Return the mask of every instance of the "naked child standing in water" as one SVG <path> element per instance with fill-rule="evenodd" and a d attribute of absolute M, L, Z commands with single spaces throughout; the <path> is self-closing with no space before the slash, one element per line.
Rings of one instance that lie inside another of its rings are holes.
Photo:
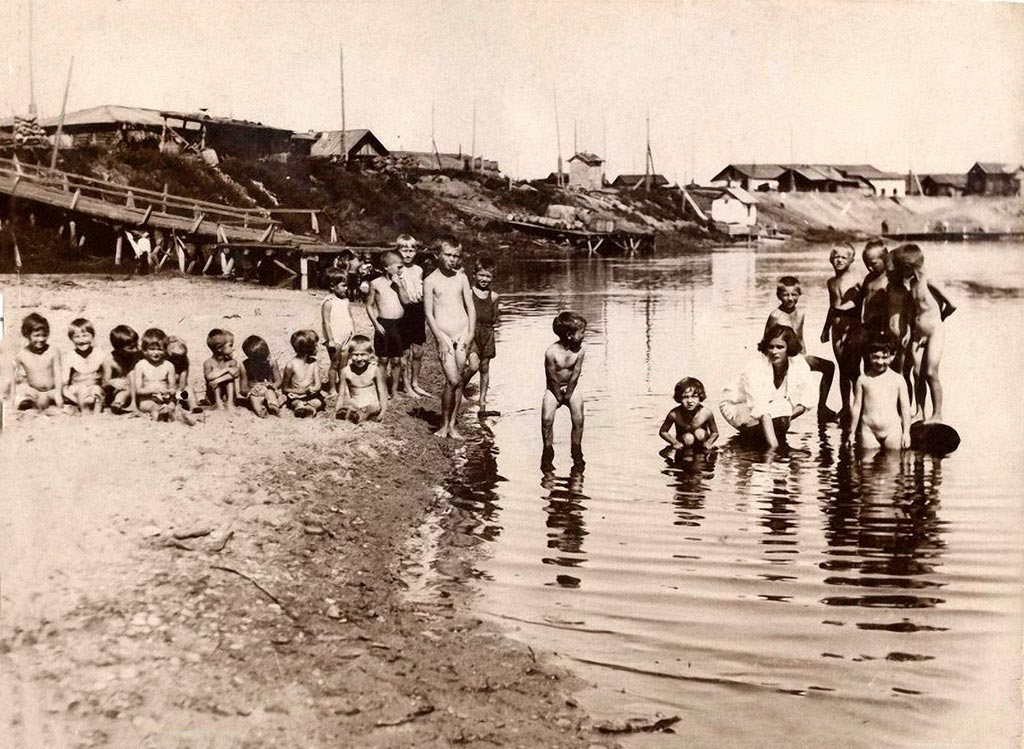
<path fill-rule="evenodd" d="M 442 395 L 442 425 L 435 434 L 439 437 L 462 437 L 455 424 L 461 403 L 463 374 L 476 323 L 475 307 L 468 278 L 461 272 L 462 248 L 454 239 L 446 237 L 438 240 L 438 268 L 424 279 L 423 296 L 424 310 L 428 327 L 436 340 L 438 355 L 445 379 Z"/>
<path fill-rule="evenodd" d="M 848 424 L 851 412 L 850 404 L 852 391 L 860 372 L 861 325 L 858 304 L 860 293 L 860 280 L 852 269 L 854 250 L 852 246 L 845 244 L 833 246 L 830 253 L 830 262 L 835 272 L 834 276 L 828 280 L 829 306 L 821 336 L 822 344 L 831 341 L 839 372 L 841 402 L 840 423 Z"/>

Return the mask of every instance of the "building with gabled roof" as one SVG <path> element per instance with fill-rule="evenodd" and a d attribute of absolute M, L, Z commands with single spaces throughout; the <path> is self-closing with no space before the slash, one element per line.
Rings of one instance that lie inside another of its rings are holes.
<path fill-rule="evenodd" d="M 727 233 L 736 233 L 727 227 L 753 227 L 757 221 L 757 200 L 747 191 L 739 187 L 710 186 L 710 187 L 689 185 L 682 190 L 684 214 L 690 215 L 702 223 L 717 225 Z"/>
<path fill-rule="evenodd" d="M 920 176 L 921 193 L 926 196 L 935 196 L 958 197 L 965 193 L 967 186 L 967 174 L 961 173 L 957 174 L 928 174 Z"/>
<path fill-rule="evenodd" d="M 343 131 L 339 130 L 321 131 L 317 133 L 317 139 L 312 143 L 309 154 L 313 158 L 324 158 L 341 157 L 343 152 L 343 140 L 348 159 L 367 158 L 388 156 L 390 152 L 369 129 L 350 129 Z"/>
<path fill-rule="evenodd" d="M 1007 163 L 985 162 L 976 162 L 967 173 L 966 194 L 979 195 L 1012 196 L 1021 195 L 1021 185 L 1024 180 L 1024 167 Z"/>
<path fill-rule="evenodd" d="M 578 152 L 568 159 L 568 185 L 575 188 L 593 190 L 600 190 L 604 183 L 604 159 L 594 154 L 587 152 Z"/>
<path fill-rule="evenodd" d="M 711 184 L 731 187 L 739 187 L 749 192 L 778 190 L 779 184 L 778 179 L 786 169 L 781 165 L 775 164 L 730 164 L 711 179 Z"/>
<path fill-rule="evenodd" d="M 643 174 L 623 174 L 616 177 L 611 184 L 613 188 L 633 190 L 640 189 L 645 186 L 647 175 Z M 665 176 L 660 174 L 650 174 L 652 188 L 657 189 L 667 187 L 671 184 Z"/>
<path fill-rule="evenodd" d="M 784 165 L 784 170 L 779 179 L 779 190 L 783 192 L 825 192 L 829 193 L 853 191 L 859 190 L 861 183 L 858 178 L 846 176 L 832 166 L 819 164 L 815 165 L 800 164 L 802 165 Z"/>

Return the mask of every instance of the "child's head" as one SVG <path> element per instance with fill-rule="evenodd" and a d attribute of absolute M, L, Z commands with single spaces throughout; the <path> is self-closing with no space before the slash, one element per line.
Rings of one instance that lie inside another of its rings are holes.
<path fill-rule="evenodd" d="M 834 244 L 830 251 L 830 263 L 837 272 L 841 272 L 847 269 L 852 263 L 855 252 L 853 246 L 848 243 Z"/>
<path fill-rule="evenodd" d="M 139 344 L 139 337 L 136 331 L 127 325 L 120 324 L 114 327 L 110 332 L 109 337 L 112 348 L 115 353 L 133 354 L 138 352 Z"/>
<path fill-rule="evenodd" d="M 403 265 L 402 257 L 399 253 L 393 250 L 388 250 L 382 253 L 380 260 L 381 267 L 388 276 L 392 277 L 396 275 L 399 269 Z"/>
<path fill-rule="evenodd" d="M 188 351 L 184 340 L 176 336 L 168 336 L 166 343 L 166 353 L 167 359 L 173 363 L 176 367 L 188 367 Z"/>
<path fill-rule="evenodd" d="M 357 334 L 352 337 L 348 347 L 350 365 L 354 365 L 357 369 L 361 369 L 368 364 L 374 354 L 371 339 L 365 335 Z"/>
<path fill-rule="evenodd" d="M 496 268 L 496 264 L 493 258 L 489 255 L 482 255 L 476 258 L 475 265 L 474 282 L 480 288 L 485 290 L 489 288 L 493 280 Z"/>
<path fill-rule="evenodd" d="M 676 383 L 674 390 L 674 400 L 682 405 L 688 410 L 694 410 L 699 403 L 703 402 L 706 398 L 706 392 L 703 384 L 700 380 L 690 377 L 685 377 Z"/>
<path fill-rule="evenodd" d="M 207 346 L 214 355 L 223 358 L 227 358 L 231 356 L 233 352 L 234 335 L 229 331 L 215 328 L 209 331 L 207 339 Z"/>
<path fill-rule="evenodd" d="M 83 350 L 92 348 L 95 336 L 95 329 L 92 323 L 88 320 L 84 318 L 77 318 L 70 323 L 68 331 L 68 336 L 76 349 Z"/>
<path fill-rule="evenodd" d="M 580 315 L 571 311 L 563 311 L 556 316 L 551 327 L 561 343 L 570 348 L 577 347 L 582 340 L 587 326 L 587 320 Z"/>
<path fill-rule="evenodd" d="M 776 293 L 777 297 L 781 303 L 782 308 L 788 311 L 792 311 L 796 306 L 802 291 L 799 280 L 793 276 L 784 276 L 778 280 Z"/>
<path fill-rule="evenodd" d="M 875 333 L 871 336 L 866 347 L 866 354 L 870 371 L 881 372 L 888 368 L 895 357 L 897 349 L 897 341 L 891 333 L 883 330 Z"/>
<path fill-rule="evenodd" d="M 461 266 L 462 258 L 462 246 L 455 239 L 449 236 L 443 236 L 435 242 L 437 261 L 439 266 L 443 271 L 452 272 L 456 270 Z"/>
<path fill-rule="evenodd" d="M 345 270 L 341 268 L 332 268 L 327 269 L 325 276 L 329 287 L 338 297 L 344 297 L 347 292 L 347 274 Z"/>
<path fill-rule="evenodd" d="M 757 345 L 758 351 L 771 358 L 769 351 L 771 349 L 774 342 L 781 341 L 785 347 L 785 356 L 792 357 L 800 353 L 801 349 L 800 341 L 796 333 L 791 327 L 783 325 L 772 325 L 765 332 L 761 340 Z"/>
<path fill-rule="evenodd" d="M 865 265 L 871 273 L 877 274 L 884 272 L 886 265 L 886 260 L 888 253 L 885 244 L 882 240 L 875 239 L 866 243 L 862 257 Z"/>
<path fill-rule="evenodd" d="M 32 312 L 27 315 L 23 320 L 21 326 L 21 332 L 23 337 L 27 339 L 30 347 L 35 348 L 40 348 L 44 347 L 49 336 L 50 329 L 47 319 L 38 313 Z"/>
<path fill-rule="evenodd" d="M 154 364 L 158 364 L 164 360 L 167 350 L 168 337 L 165 332 L 158 328 L 151 328 L 144 331 L 141 340 L 141 347 L 142 353 L 145 359 Z"/>
<path fill-rule="evenodd" d="M 291 345 L 297 356 L 307 359 L 311 357 L 315 357 L 319 336 L 315 331 L 307 329 L 295 331 L 291 336 L 290 341 Z"/>
<path fill-rule="evenodd" d="M 402 234 L 397 237 L 395 243 L 396 251 L 399 252 L 403 263 L 407 266 L 411 266 L 415 259 L 417 252 L 417 241 L 410 234 Z"/>
<path fill-rule="evenodd" d="M 268 344 L 262 337 L 255 335 L 250 335 L 242 342 L 242 350 L 247 358 L 259 361 L 265 361 L 270 359 L 270 352 Z"/>
<path fill-rule="evenodd" d="M 895 271 L 904 277 L 912 275 L 919 271 L 923 268 L 924 256 L 920 247 L 915 244 L 907 244 L 896 248 L 892 253 L 893 265 Z"/>

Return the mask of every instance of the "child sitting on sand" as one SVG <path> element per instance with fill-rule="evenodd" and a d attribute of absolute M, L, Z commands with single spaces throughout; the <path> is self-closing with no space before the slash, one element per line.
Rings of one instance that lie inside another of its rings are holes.
<path fill-rule="evenodd" d="M 40 313 L 28 313 L 22 322 L 21 332 L 26 341 L 25 346 L 16 354 L 13 364 L 13 395 L 14 407 L 18 410 L 36 409 L 43 411 L 51 405 L 63 406 L 61 357 L 58 351 L 48 343 L 50 329 L 48 321 Z"/>
<path fill-rule="evenodd" d="M 321 318 L 325 345 L 328 351 L 330 363 L 328 374 L 328 394 L 337 394 L 340 371 L 345 367 L 348 344 L 354 331 L 354 325 L 347 290 L 347 273 L 339 268 L 332 268 L 327 271 L 327 278 L 332 294 L 326 297 L 321 304 Z"/>
<path fill-rule="evenodd" d="M 792 328 L 799 340 L 801 353 L 811 370 L 822 375 L 819 390 L 817 411 L 819 419 L 828 421 L 835 420 L 836 414 L 827 407 L 827 400 L 831 387 L 835 371 L 835 365 L 826 359 L 807 354 L 804 338 L 804 311 L 797 306 L 802 293 L 800 281 L 794 276 L 783 276 L 778 282 L 776 295 L 780 302 L 779 307 L 771 312 L 766 322 L 765 332 L 774 326 L 780 325 Z"/>
<path fill-rule="evenodd" d="M 896 342 L 888 332 L 882 331 L 873 336 L 867 347 L 865 371 L 854 386 L 851 427 L 851 434 L 856 435 L 863 448 L 901 449 L 910 447 L 910 406 L 908 390 L 905 380 L 890 368 L 896 349 Z"/>
<path fill-rule="evenodd" d="M 679 405 L 668 413 L 658 434 L 675 449 L 694 447 L 710 449 L 719 436 L 715 419 L 712 411 L 702 404 L 707 397 L 703 383 L 696 378 L 686 377 L 679 381 L 674 387 L 674 399 Z"/>
<path fill-rule="evenodd" d="M 191 388 L 189 387 L 190 363 L 186 344 L 181 338 L 174 336 L 167 336 L 167 360 L 174 366 L 176 382 L 176 396 L 181 407 L 187 412 L 197 411 L 198 403 Z"/>
<path fill-rule="evenodd" d="M 259 336 L 252 335 L 243 340 L 242 349 L 246 357 L 242 364 L 240 375 L 240 394 L 256 415 L 263 419 L 268 414 L 279 415 L 283 400 L 278 389 L 282 378 L 277 364 L 271 359 L 268 343 Z"/>
<path fill-rule="evenodd" d="M 471 288 L 476 312 L 476 321 L 474 337 L 469 349 L 464 385 L 468 383 L 475 373 L 479 370 L 480 380 L 478 415 L 484 417 L 498 413 L 487 410 L 486 402 L 489 384 L 489 362 L 496 356 L 495 332 L 499 311 L 499 295 L 491 290 L 496 265 L 492 258 L 486 254 L 477 258 L 473 284 Z"/>
<path fill-rule="evenodd" d="M 177 380 L 173 366 L 166 358 L 167 336 L 160 328 L 149 328 L 143 334 L 141 340 L 142 357 L 136 364 L 132 372 L 132 386 L 137 409 L 159 421 L 172 421 L 176 408 L 176 392 Z"/>
<path fill-rule="evenodd" d="M 207 392 L 207 402 L 217 408 L 233 409 L 237 393 L 240 370 L 238 363 L 233 357 L 234 336 L 230 331 L 219 329 L 212 329 L 207 336 L 207 345 L 213 355 L 204 362 L 203 369 Z"/>
<path fill-rule="evenodd" d="M 312 330 L 299 330 L 292 334 L 290 341 L 296 356 L 289 361 L 283 372 L 281 388 L 287 400 L 287 406 L 300 418 L 312 417 L 324 409 L 325 403 L 320 393 L 321 387 L 321 379 L 316 357 L 316 351 L 318 343 L 318 334 Z"/>
<path fill-rule="evenodd" d="M 99 413 L 103 405 L 103 396 L 100 384 L 104 355 L 94 347 L 95 329 L 92 323 L 84 318 L 76 318 L 69 326 L 68 335 L 74 347 L 66 363 L 67 374 L 63 391 L 65 401 L 77 407 L 80 413 L 90 410 L 94 413 Z"/>
<path fill-rule="evenodd" d="M 897 276 L 908 283 L 910 326 L 910 352 L 913 363 L 915 413 L 913 419 L 920 420 L 925 418 L 925 399 L 930 391 L 932 413 L 929 422 L 940 422 L 942 418 L 943 393 L 939 377 L 939 371 L 945 336 L 942 322 L 956 310 L 941 287 L 927 278 L 923 269 L 924 259 L 923 253 L 917 245 L 909 244 L 896 248 L 893 253 L 894 270 Z"/>
<path fill-rule="evenodd" d="M 555 414 L 558 408 L 566 404 L 569 408 L 572 426 L 571 435 L 571 456 L 575 464 L 583 464 L 582 439 L 584 424 L 583 395 L 576 389 L 581 372 L 585 353 L 581 348 L 586 329 L 587 320 L 575 312 L 563 311 L 553 320 L 552 329 L 559 339 L 549 346 L 545 354 L 544 361 L 547 386 L 542 399 L 542 438 L 543 442 L 542 469 L 547 471 L 552 467 L 553 455 L 553 427 Z"/>
<path fill-rule="evenodd" d="M 842 406 L 839 419 L 845 424 L 850 418 L 850 395 L 860 371 L 860 342 L 861 336 L 860 311 L 856 305 L 860 294 L 860 282 L 851 268 L 855 252 L 851 244 L 834 245 L 830 252 L 830 262 L 835 272 L 834 276 L 828 280 L 829 306 L 821 336 L 822 344 L 831 340 L 840 376 L 840 391 Z"/>
<path fill-rule="evenodd" d="M 109 334 L 112 350 L 103 361 L 101 373 L 101 382 L 106 406 L 115 414 L 123 414 L 132 407 L 133 401 L 130 382 L 131 374 L 139 358 L 139 337 L 136 331 L 130 327 L 122 324 L 114 327 Z"/>
<path fill-rule="evenodd" d="M 387 409 L 388 399 L 387 390 L 380 367 L 374 360 L 374 353 L 370 339 L 362 335 L 357 335 L 352 338 L 349 349 L 349 360 L 341 375 L 340 392 L 334 417 L 347 420 L 357 424 L 367 420 L 381 421 Z"/>

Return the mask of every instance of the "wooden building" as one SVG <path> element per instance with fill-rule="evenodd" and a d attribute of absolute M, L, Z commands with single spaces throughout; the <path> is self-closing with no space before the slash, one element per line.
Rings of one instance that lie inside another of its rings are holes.
<path fill-rule="evenodd" d="M 580 152 L 573 155 L 568 161 L 568 186 L 579 189 L 600 190 L 603 186 L 604 181 L 603 158 L 587 152 Z"/>
<path fill-rule="evenodd" d="M 858 180 L 862 186 L 862 191 L 866 194 L 881 197 L 898 197 L 907 195 L 907 176 L 899 173 L 882 171 L 871 165 L 836 165 L 835 169 L 846 177 Z"/>
<path fill-rule="evenodd" d="M 468 154 L 422 152 L 408 151 L 392 151 L 391 156 L 400 160 L 405 168 L 420 171 L 467 171 L 471 170 L 497 176 L 500 172 L 497 160 L 486 159 L 481 156 L 472 157 Z"/>
<path fill-rule="evenodd" d="M 927 174 L 920 177 L 922 195 L 929 196 L 961 197 L 965 193 L 967 185 L 967 174 Z"/>
<path fill-rule="evenodd" d="M 775 191 L 779 189 L 779 178 L 785 170 L 784 166 L 775 164 L 730 164 L 711 179 L 712 185 L 727 187 L 738 187 L 749 192 Z"/>
<path fill-rule="evenodd" d="M 787 165 L 779 178 L 779 192 L 821 192 L 825 193 L 854 192 L 861 190 L 861 183 L 858 179 L 844 175 L 835 168 L 827 165 Z"/>
<path fill-rule="evenodd" d="M 719 230 L 729 234 L 747 233 L 757 224 L 757 201 L 749 192 L 740 187 L 702 186 L 689 186 L 683 190 L 683 204 L 684 214 L 690 215 L 702 223 L 713 224 Z"/>
<path fill-rule="evenodd" d="M 1024 180 L 1024 170 L 1021 166 L 1002 163 L 978 162 L 973 165 L 966 175 L 966 194 L 993 196 L 1015 196 L 1021 194 L 1021 185 Z"/>
<path fill-rule="evenodd" d="M 348 159 L 383 157 L 391 154 L 369 129 L 355 129 L 343 131 L 339 130 L 318 132 L 316 141 L 311 144 L 309 155 L 314 158 L 327 158 L 338 157 L 342 156 L 343 140 Z"/>
<path fill-rule="evenodd" d="M 623 174 L 615 178 L 611 183 L 611 187 L 618 189 L 633 190 L 643 189 L 645 187 L 647 175 L 643 174 Z M 661 189 L 669 186 L 670 182 L 664 175 L 658 174 L 651 174 L 651 187 L 654 189 Z"/>

